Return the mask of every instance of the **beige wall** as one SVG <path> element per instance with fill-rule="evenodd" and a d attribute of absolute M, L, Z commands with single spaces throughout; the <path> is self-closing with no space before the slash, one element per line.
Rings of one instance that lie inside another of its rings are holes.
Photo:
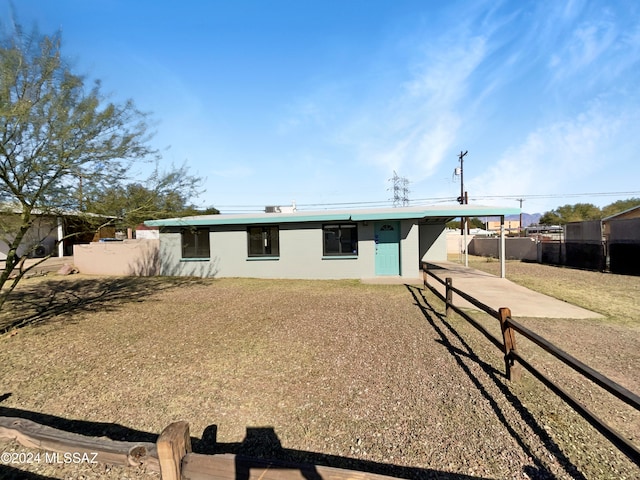
<path fill-rule="evenodd" d="M 516 232 L 520 229 L 520 224 L 519 220 L 504 220 L 505 232 Z M 500 221 L 487 221 L 487 230 L 500 232 Z"/>
<path fill-rule="evenodd" d="M 74 245 L 74 264 L 80 273 L 103 275 L 130 276 L 147 276 L 159 274 L 159 240 L 125 240 L 121 242 L 97 242 L 80 245 Z"/>
<path fill-rule="evenodd" d="M 446 244 L 447 254 L 462 254 L 465 250 L 465 245 L 464 241 L 465 237 L 460 233 L 460 229 L 455 231 L 446 233 Z M 466 235 L 466 249 L 474 237 L 473 235 Z"/>

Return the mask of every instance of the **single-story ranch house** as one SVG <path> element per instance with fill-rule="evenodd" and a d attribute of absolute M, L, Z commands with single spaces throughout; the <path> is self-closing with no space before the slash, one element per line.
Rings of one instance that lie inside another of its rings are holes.
<path fill-rule="evenodd" d="M 445 261 L 447 257 L 445 224 L 456 217 L 500 217 L 503 226 L 505 215 L 520 214 L 519 208 L 463 205 L 449 206 L 430 206 L 351 210 L 298 211 L 290 213 L 269 213 L 230 215 L 221 214 L 146 221 L 144 225 L 160 227 L 160 251 L 161 275 L 315 279 L 365 279 L 384 276 L 392 276 L 414 280 L 420 277 L 420 261 Z M 504 273 L 504 229 L 503 227 L 500 253 Z"/>

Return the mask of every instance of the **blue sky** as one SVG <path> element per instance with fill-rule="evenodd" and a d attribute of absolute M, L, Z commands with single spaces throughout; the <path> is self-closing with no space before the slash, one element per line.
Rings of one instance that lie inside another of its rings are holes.
<path fill-rule="evenodd" d="M 524 198 L 523 212 L 542 212 L 567 203 L 589 202 L 602 206 L 640 193 L 640 1 L 546 1 L 274 0 L 194 1 L 172 2 L 157 0 L 15 0 L 18 21 L 28 28 L 37 25 L 42 33 L 62 32 L 63 52 L 74 64 L 74 71 L 102 81 L 103 90 L 115 100 L 131 99 L 154 119 L 154 145 L 162 150 L 165 165 L 187 163 L 193 173 L 206 177 L 206 192 L 196 201 L 200 206 L 213 205 L 228 213 L 296 202 L 301 209 L 340 207 L 359 202 L 360 207 L 389 205 L 392 171 L 409 179 L 411 205 L 450 202 L 460 194 L 460 178 L 453 175 L 460 151 L 468 151 L 464 164 L 464 181 L 472 204 L 518 206 L 516 198 Z M 5 26 L 10 14 L 9 0 L 0 0 L 0 19 Z"/>

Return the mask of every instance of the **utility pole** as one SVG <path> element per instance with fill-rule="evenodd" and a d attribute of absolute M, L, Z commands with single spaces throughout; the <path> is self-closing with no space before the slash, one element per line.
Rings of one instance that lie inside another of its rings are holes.
<path fill-rule="evenodd" d="M 519 235 L 521 238 L 523 230 L 522 219 L 522 204 L 525 199 L 519 198 L 521 199 L 516 199 L 516 201 L 519 201 L 520 207 L 519 227 Z"/>
<path fill-rule="evenodd" d="M 460 167 L 461 189 L 461 194 L 459 198 L 457 199 L 460 204 L 465 204 L 464 184 L 463 177 L 463 159 L 468 153 L 468 151 L 463 152 L 461 151 L 459 156 L 458 156 L 460 163 Z"/>
<path fill-rule="evenodd" d="M 460 152 L 459 158 L 460 164 L 461 191 L 460 197 L 458 197 L 458 201 L 461 205 L 468 204 L 468 198 L 465 193 L 464 189 L 463 172 L 463 161 L 464 157 L 468 154 L 468 151 Z M 463 236 L 464 249 L 465 267 L 468 267 L 468 256 L 467 233 L 467 217 L 461 217 L 461 233 Z"/>

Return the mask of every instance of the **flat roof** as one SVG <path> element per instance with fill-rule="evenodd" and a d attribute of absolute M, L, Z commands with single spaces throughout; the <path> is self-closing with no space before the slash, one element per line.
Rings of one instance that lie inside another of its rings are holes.
<path fill-rule="evenodd" d="M 371 209 L 335 210 L 309 211 L 298 211 L 291 213 L 271 213 L 237 214 L 229 215 L 223 214 L 195 216 L 145 221 L 146 226 L 170 227 L 175 226 L 200 226 L 296 223 L 319 222 L 395 220 L 411 219 L 422 220 L 435 219 L 448 220 L 459 217 L 491 217 L 516 214 L 520 214 L 521 208 L 472 205 L 449 205 L 447 206 L 421 206 Z"/>

